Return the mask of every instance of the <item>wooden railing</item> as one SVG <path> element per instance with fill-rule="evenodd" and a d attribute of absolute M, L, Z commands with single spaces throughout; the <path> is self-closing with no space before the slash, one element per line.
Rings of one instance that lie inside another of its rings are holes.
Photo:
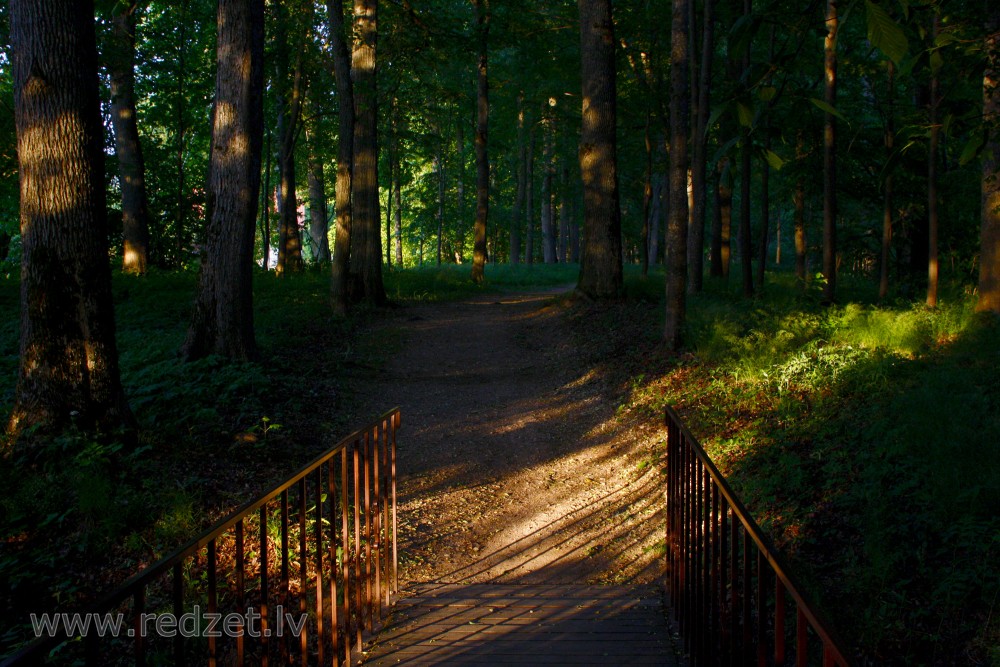
<path fill-rule="evenodd" d="M 232 665 L 256 664 L 347 665 L 361 648 L 363 631 L 371 631 L 397 590 L 396 503 L 396 435 L 400 425 L 400 410 L 394 409 L 345 438 L 300 471 L 161 560 L 130 578 L 118 589 L 82 614 L 49 616 L 41 637 L 2 662 L 2 666 L 52 664 L 185 664 Z"/>
<path fill-rule="evenodd" d="M 846 666 L 852 664 L 829 623 L 809 601 L 786 564 L 697 441 L 684 426 L 676 412 L 667 407 L 668 455 L 667 524 L 667 583 L 676 618 L 694 665 L 805 665 Z"/>

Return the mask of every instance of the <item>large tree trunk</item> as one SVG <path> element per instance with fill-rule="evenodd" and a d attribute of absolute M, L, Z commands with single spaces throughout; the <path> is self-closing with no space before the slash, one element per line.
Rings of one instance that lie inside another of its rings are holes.
<path fill-rule="evenodd" d="M 122 204 L 123 246 L 123 272 L 141 275 L 147 271 L 149 246 L 149 217 L 145 181 L 145 169 L 136 116 L 134 75 L 136 18 L 137 2 L 118 3 L 112 21 L 111 44 L 107 58 L 111 89 L 111 115 L 118 161 Z"/>
<path fill-rule="evenodd" d="M 889 265 L 890 261 L 893 230 L 893 191 L 894 181 L 892 173 L 888 173 L 884 181 L 883 204 L 883 228 L 880 263 L 879 300 L 883 300 L 887 297 L 889 289 Z M 885 136 L 886 157 L 887 163 L 891 158 L 894 149 L 895 133 L 895 112 L 894 108 L 895 80 L 895 65 L 890 59 L 887 63 L 888 73 L 888 85 Z"/>
<path fill-rule="evenodd" d="M 377 42 L 377 0 L 354 0 L 355 40 L 352 56 L 352 79 L 354 83 L 355 116 L 352 191 L 353 214 L 352 223 L 351 272 L 359 276 L 364 300 L 376 306 L 386 302 L 382 273 L 380 222 L 378 189 L 377 90 L 376 50 Z"/>
<path fill-rule="evenodd" d="M 513 265 L 520 263 L 521 242 L 520 229 L 524 207 L 526 180 L 526 152 L 524 132 L 525 119 L 523 94 L 518 96 L 517 102 L 518 106 L 517 129 L 517 146 L 515 160 L 516 189 L 513 207 L 509 239 L 509 262 Z"/>
<path fill-rule="evenodd" d="M 479 45 L 477 76 L 477 123 L 475 137 L 475 147 L 477 170 L 476 196 L 477 202 L 474 229 L 474 242 L 472 276 L 473 282 L 480 283 L 484 282 L 484 269 L 487 258 L 487 230 L 489 199 L 489 164 L 487 148 L 489 104 L 488 93 L 488 38 L 490 26 L 490 9 L 489 0 L 471 0 L 477 15 L 477 29 Z"/>
<path fill-rule="evenodd" d="M 745 297 L 752 297 L 754 293 L 752 261 L 753 257 L 751 230 L 751 219 L 752 151 L 752 140 L 749 126 L 741 124 L 740 135 L 741 156 L 740 177 L 740 200 L 739 241 L 743 293 Z M 742 59 L 741 69 L 743 80 L 749 80 L 751 44 L 747 39 Z M 743 18 L 748 20 L 752 12 L 752 0 L 743 0 Z"/>
<path fill-rule="evenodd" d="M 198 295 L 183 351 L 186 358 L 193 359 L 214 354 L 237 360 L 253 359 L 256 355 L 253 324 L 252 279 L 254 232 L 260 178 L 263 119 L 264 0 L 218 0 L 216 110 L 212 135 L 211 172 L 210 186 L 213 205 L 201 267 Z"/>
<path fill-rule="evenodd" d="M 108 432 L 135 425 L 120 382 L 107 243 L 107 218 L 104 175 L 104 134 L 100 116 L 93 3 L 85 0 L 74 2 L 47 2 L 40 0 L 12 0 L 9 7 L 13 61 L 14 109 L 20 182 L 20 228 L 22 240 L 20 361 L 15 404 L 7 430 L 17 436 L 30 427 L 53 433 L 72 425 Z"/>
<path fill-rule="evenodd" d="M 983 82 L 983 107 L 984 123 L 989 136 L 984 152 L 982 183 L 981 241 L 979 287 L 977 310 L 1000 314 L 1000 6 L 991 2 L 986 23 L 987 34 L 985 42 L 986 65 Z"/>
<path fill-rule="evenodd" d="M 623 287 L 621 221 L 617 167 L 616 126 L 616 81 L 614 28 L 610 0 L 578 0 L 581 34 L 582 120 L 579 156 L 584 196 L 584 226 L 578 290 L 590 298 L 607 299 L 620 297 Z"/>
<path fill-rule="evenodd" d="M 936 307 L 938 298 L 939 259 L 938 254 L 938 229 L 939 225 L 938 204 L 938 183 L 937 172 L 938 150 L 940 138 L 940 125 L 938 121 L 938 107 L 940 99 L 938 74 L 931 64 L 932 73 L 930 84 L 929 117 L 930 132 L 928 158 L 928 280 L 926 302 L 928 307 Z M 932 20 L 931 40 L 935 43 L 939 30 L 939 18 L 936 12 Z"/>
<path fill-rule="evenodd" d="M 837 206 L 836 143 L 836 120 L 832 113 L 826 112 L 824 120 L 824 141 L 823 178 L 824 188 L 823 273 L 825 280 L 823 291 L 824 301 L 831 303 L 835 300 L 836 292 L 837 254 L 836 231 Z M 838 0 L 827 0 L 826 21 L 827 34 L 824 42 L 825 102 L 831 107 L 836 107 L 837 87 L 837 38 L 839 26 L 838 7 Z"/>
<path fill-rule="evenodd" d="M 350 57 L 344 31 L 344 10 L 342 0 L 327 0 L 329 30 L 332 45 L 335 80 L 339 105 L 339 122 L 337 168 L 335 187 L 335 237 L 331 276 L 331 301 L 335 312 L 342 314 L 346 311 L 350 299 L 349 288 L 352 211 L 351 203 L 354 118 L 354 99 Z"/>
<path fill-rule="evenodd" d="M 688 204 L 688 149 L 687 144 L 689 136 L 688 69 L 689 48 L 687 31 L 688 13 L 690 9 L 690 0 L 673 0 L 671 44 L 670 146 L 669 215 L 667 231 L 666 294 L 664 341 L 669 351 L 676 352 L 681 349 L 686 307 Z"/>
<path fill-rule="evenodd" d="M 703 285 L 704 233 L 705 227 L 707 188 L 707 153 L 708 149 L 707 122 L 710 114 L 712 71 L 715 48 L 714 44 L 715 26 L 714 9 L 716 0 L 704 0 L 702 53 L 699 73 L 697 115 L 694 122 L 692 153 L 692 173 L 693 207 L 691 214 L 691 227 L 688 242 L 688 292 L 693 294 L 701 292 Z"/>

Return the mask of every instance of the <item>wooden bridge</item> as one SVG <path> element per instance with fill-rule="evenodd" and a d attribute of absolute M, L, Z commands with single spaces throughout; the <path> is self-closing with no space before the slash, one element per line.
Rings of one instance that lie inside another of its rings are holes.
<path fill-rule="evenodd" d="M 412 587 L 397 605 L 384 629 L 370 643 L 362 661 L 366 665 L 585 665 L 677 665 L 661 591 L 652 586 L 626 586 L 471 584 L 422 584 Z"/>
<path fill-rule="evenodd" d="M 396 440 L 401 414 L 396 408 L 355 432 L 294 475 L 131 579 L 85 612 L 127 619 L 124 636 L 94 633 L 42 636 L 3 661 L 0 666 L 81 663 L 91 664 L 326 665 L 546 665 L 666 665 L 693 664 L 848 665 L 852 663 L 825 619 L 811 606 L 780 557 L 709 458 L 672 410 L 667 410 L 667 446 L 664 575 L 661 586 L 598 586 L 558 584 L 420 583 L 401 590 L 397 579 Z M 145 633 L 150 618 L 172 612 L 174 620 L 200 611 L 233 619 L 232 632 L 212 634 Z M 284 618 L 300 618 L 296 633 L 280 632 Z M 681 634 L 673 636 L 667 618 L 675 618 Z"/>

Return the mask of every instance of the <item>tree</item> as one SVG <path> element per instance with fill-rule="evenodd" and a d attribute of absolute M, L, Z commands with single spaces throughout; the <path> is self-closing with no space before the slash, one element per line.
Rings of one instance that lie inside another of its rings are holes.
<path fill-rule="evenodd" d="M 1000 77 L 1000 6 L 991 2 L 988 10 L 985 45 L 986 67 L 983 76 L 983 116 L 988 138 L 985 148 L 982 170 L 981 230 L 978 310 L 1000 314 L 1000 167 Z"/>
<path fill-rule="evenodd" d="M 14 106 L 20 179 L 22 255 L 20 359 L 16 401 L 7 429 L 15 435 L 32 426 L 52 433 L 72 425 L 108 432 L 135 425 L 120 382 L 107 243 L 107 217 L 104 176 L 104 135 L 99 110 L 96 45 L 93 1 L 11 0 L 10 10 L 14 87 Z"/>
<path fill-rule="evenodd" d="M 136 109 L 134 68 L 136 44 L 135 36 L 138 2 L 120 2 L 116 4 L 107 54 L 107 66 L 110 76 L 111 114 L 119 172 L 122 206 L 122 221 L 124 244 L 122 269 L 127 273 L 144 274 L 147 269 L 149 246 L 149 216 L 146 191 L 144 158 L 139 138 Z"/>
<path fill-rule="evenodd" d="M 256 356 L 253 322 L 252 291 L 253 248 L 261 170 L 261 152 L 263 140 L 263 90 L 264 0 L 218 0 L 216 100 L 209 185 L 213 202 L 199 279 L 199 290 L 190 327 L 183 348 L 184 355 L 188 360 L 214 354 L 237 360 L 248 360 Z"/>
<path fill-rule="evenodd" d="M 577 289 L 589 298 L 600 299 L 619 298 L 623 288 L 621 221 L 617 164 L 616 116 L 616 80 L 614 27 L 610 0 L 578 0 L 581 37 L 582 118 L 579 157 L 584 196 L 584 232 Z"/>
<path fill-rule="evenodd" d="M 837 272 L 837 237 L 836 232 L 837 204 L 837 176 L 836 123 L 833 111 L 836 107 L 837 91 L 837 39 L 839 27 L 838 0 L 827 0 L 825 24 L 827 32 L 824 43 L 825 103 L 827 107 L 824 114 L 823 198 L 823 274 L 825 281 L 823 292 L 824 300 L 831 303 L 835 300 Z"/>
<path fill-rule="evenodd" d="M 296 272 L 302 269 L 302 244 L 298 224 L 298 204 L 296 190 L 296 175 L 295 152 L 301 118 L 304 85 L 303 59 L 307 32 L 297 16 L 294 25 L 285 2 L 276 4 L 279 30 L 277 49 L 276 80 L 278 95 L 277 131 L 278 135 L 278 159 L 280 178 L 279 209 L 280 221 L 277 271 L 279 275 L 287 271 Z M 297 45 L 293 64 L 291 60 L 290 35 L 300 32 L 302 43 Z"/>
<path fill-rule="evenodd" d="M 339 100 L 339 122 L 337 168 L 335 186 L 335 236 L 331 278 L 331 298 L 335 312 L 344 313 L 349 302 L 349 285 L 352 211 L 351 207 L 354 118 L 354 99 L 350 57 L 344 32 L 344 10 L 342 0 L 328 0 L 327 4 L 329 31 L 331 37 L 335 83 Z"/>
<path fill-rule="evenodd" d="M 704 236 L 706 201 L 706 172 L 708 143 L 707 124 L 710 112 L 712 69 L 714 54 L 715 19 L 714 14 L 715 0 L 704 0 L 702 51 L 698 87 L 697 115 L 694 120 L 692 154 L 692 185 L 693 209 L 691 213 L 691 227 L 688 245 L 689 292 L 696 293 L 701 291 L 703 283 Z"/>
<path fill-rule="evenodd" d="M 355 38 L 352 60 L 352 75 L 355 113 L 352 170 L 352 217 L 350 261 L 351 272 L 359 278 L 363 299 L 375 305 L 383 305 L 386 300 L 382 277 L 382 262 L 378 184 L 377 88 L 376 67 L 377 26 L 377 0 L 354 0 Z"/>
<path fill-rule="evenodd" d="M 487 258 L 487 225 L 488 221 L 490 168 L 487 148 L 489 122 L 488 42 L 490 26 L 490 7 L 489 0 L 471 0 L 476 13 L 478 48 L 477 80 L 475 149 L 477 169 L 476 186 L 476 215 L 474 225 L 474 238 L 472 280 L 478 284 L 484 281 L 484 269 Z"/>
<path fill-rule="evenodd" d="M 689 48 L 687 33 L 688 13 L 690 9 L 690 0 L 673 0 L 671 41 L 670 158 L 669 195 L 669 217 L 667 235 L 666 315 L 664 333 L 664 340 L 668 349 L 676 353 L 681 348 L 686 306 L 688 201 L 687 194 L 687 142 L 689 134 L 688 119 L 689 102 L 687 85 Z"/>

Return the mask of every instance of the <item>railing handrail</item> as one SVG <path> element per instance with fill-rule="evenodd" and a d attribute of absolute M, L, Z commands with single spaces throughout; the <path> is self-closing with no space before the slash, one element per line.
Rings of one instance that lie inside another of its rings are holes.
<path fill-rule="evenodd" d="M 200 550 L 306 478 L 324 464 L 329 462 L 380 425 L 391 424 L 392 430 L 400 427 L 400 407 L 393 407 L 341 439 L 335 445 L 318 456 L 295 473 L 256 498 L 244 504 L 224 518 L 149 566 L 132 575 L 114 590 L 92 603 L 83 607 L 80 614 L 105 614 L 129 598 L 135 596 L 180 563 L 198 554 Z M 0 667 L 18 664 L 22 660 L 66 641 L 68 637 L 56 635 L 39 637 L 29 642 L 0 662 Z M 395 504 L 395 483 L 393 478 L 392 499 Z"/>
<path fill-rule="evenodd" d="M 731 509 L 781 582 L 824 644 L 824 651 L 831 651 L 831 656 L 838 664 L 847 665 L 853 664 L 841 647 L 845 645 L 833 629 L 832 624 L 826 616 L 808 601 L 803 588 L 798 584 L 787 563 L 747 509 L 708 454 L 683 422 L 677 412 L 670 405 L 665 408 L 667 420 L 680 430 L 683 440 L 706 469 Z"/>

